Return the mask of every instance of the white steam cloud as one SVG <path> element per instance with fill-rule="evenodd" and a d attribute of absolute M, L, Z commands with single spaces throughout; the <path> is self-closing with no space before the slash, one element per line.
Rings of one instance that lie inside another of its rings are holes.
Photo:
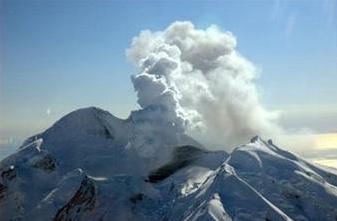
<path fill-rule="evenodd" d="M 242 143 L 247 143 L 248 139 L 255 135 L 269 136 L 279 132 L 280 128 L 276 123 L 278 115 L 274 112 L 267 111 L 261 104 L 254 80 L 257 76 L 257 71 L 253 64 L 239 54 L 236 48 L 237 41 L 233 33 L 221 31 L 217 26 L 213 25 L 204 30 L 198 29 L 190 22 L 174 22 L 166 30 L 154 32 L 147 30 L 143 31 L 132 40 L 132 45 L 127 51 L 127 56 L 140 69 L 140 73 L 132 77 L 132 81 L 138 96 L 138 103 L 142 108 L 155 107 L 160 107 L 163 111 L 160 117 L 164 118 L 173 125 L 191 135 L 197 140 L 207 144 L 225 145 L 227 147 Z"/>

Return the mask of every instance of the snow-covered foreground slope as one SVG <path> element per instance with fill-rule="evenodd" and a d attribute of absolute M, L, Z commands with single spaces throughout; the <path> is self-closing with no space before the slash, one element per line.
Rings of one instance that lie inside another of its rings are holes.
<path fill-rule="evenodd" d="M 337 176 L 336 172 L 309 163 L 295 155 L 279 148 L 270 141 L 266 142 L 258 137 L 253 138 L 250 143 L 239 147 L 229 154 L 224 151 L 211 152 L 184 134 L 172 124 L 148 117 L 145 110 L 133 112 L 127 120 L 121 120 L 102 110 L 95 108 L 88 108 L 75 111 L 62 118 L 46 131 L 30 138 L 12 155 L 0 162 L 0 221 L 13 220 L 78 220 L 139 221 L 226 220 L 269 221 L 286 220 L 337 221 Z M 158 107 L 151 107 L 151 114 Z"/>

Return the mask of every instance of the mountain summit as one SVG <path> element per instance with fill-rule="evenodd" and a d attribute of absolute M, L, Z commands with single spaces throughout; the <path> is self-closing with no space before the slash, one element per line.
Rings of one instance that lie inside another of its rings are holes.
<path fill-rule="evenodd" d="M 337 221 L 337 175 L 336 171 L 310 163 L 293 154 L 278 147 L 270 140 L 266 142 L 258 136 L 251 139 L 250 143 L 237 147 L 230 153 L 223 151 L 210 151 L 178 129 L 173 123 L 162 121 L 158 118 L 150 120 L 147 113 L 154 114 L 158 107 L 153 106 L 143 110 L 133 112 L 127 120 L 118 119 L 109 113 L 94 107 L 77 110 L 65 116 L 44 132 L 28 138 L 16 152 L 0 162 L 0 220 L 49 221 L 71 220 L 142 221 L 204 221 L 208 220 L 227 221 L 272 221 L 285 220 L 308 221 Z"/>

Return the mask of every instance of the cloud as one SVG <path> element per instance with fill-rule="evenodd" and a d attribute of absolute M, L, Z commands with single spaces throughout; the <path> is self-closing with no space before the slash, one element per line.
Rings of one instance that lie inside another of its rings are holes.
<path fill-rule="evenodd" d="M 291 151 L 296 153 L 308 159 L 315 161 L 320 161 L 331 160 L 336 162 L 337 158 L 337 133 L 325 133 L 321 134 L 306 132 L 302 133 L 298 132 L 293 135 L 288 134 L 280 135 L 275 139 L 275 143 L 279 144 L 281 148 L 291 149 Z"/>
<path fill-rule="evenodd" d="M 198 29 L 189 21 L 184 22 L 174 22 L 164 30 L 155 32 L 148 30 L 143 31 L 133 39 L 130 48 L 126 50 L 128 58 L 139 68 L 140 72 L 132 77 L 132 82 L 137 93 L 139 105 L 143 108 L 157 106 L 164 110 L 161 116 L 196 139 L 206 144 L 219 145 L 230 147 L 242 143 L 246 143 L 249 138 L 257 134 L 264 136 L 269 136 L 281 130 L 277 123 L 278 114 L 265 109 L 261 103 L 254 80 L 258 77 L 256 67 L 236 50 L 237 41 L 234 35 L 230 32 L 220 30 L 217 26 L 212 25 L 205 29 Z"/>

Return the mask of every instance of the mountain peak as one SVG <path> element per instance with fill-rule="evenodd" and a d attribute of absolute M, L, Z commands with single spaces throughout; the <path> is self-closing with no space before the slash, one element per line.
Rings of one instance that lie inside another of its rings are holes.
<path fill-rule="evenodd" d="M 109 115 L 112 116 L 109 112 L 103 110 L 96 107 L 88 107 L 86 108 L 82 108 L 71 112 L 63 117 L 54 124 L 54 126 L 56 126 L 60 124 L 79 125 L 77 126 L 89 125 L 89 124 L 99 120 L 99 116 L 100 117 Z"/>
<path fill-rule="evenodd" d="M 96 107 L 89 107 L 87 108 L 82 108 L 74 111 L 66 115 L 59 120 L 50 128 L 46 132 L 47 135 L 50 134 L 54 136 L 57 134 L 67 137 L 71 136 L 88 135 L 97 135 L 102 134 L 112 138 L 113 134 L 113 128 L 115 125 L 117 126 L 123 121 L 115 117 L 108 112 L 104 110 L 100 109 Z"/>
<path fill-rule="evenodd" d="M 250 143 L 254 143 L 262 140 L 260 136 L 257 135 L 255 136 L 250 139 Z"/>
<path fill-rule="evenodd" d="M 151 116 L 158 109 L 153 109 L 135 113 L 127 120 L 118 119 L 108 112 L 95 107 L 76 110 L 65 116 L 44 132 L 26 140 L 24 148 L 0 162 L 0 220 L 52 220 L 70 219 L 75 220 L 112 220 L 116 221 L 125 220 L 152 221 L 156 220 L 185 221 L 217 220 L 221 221 L 238 220 L 317 220 L 328 221 L 337 219 L 337 175 L 305 161 L 291 153 L 275 146 L 271 141 L 266 142 L 258 136 L 253 137 L 248 144 L 239 147 L 229 154 L 223 151 L 209 151 L 203 148 L 195 141 L 164 120 L 160 121 L 160 113 L 152 123 Z"/>

